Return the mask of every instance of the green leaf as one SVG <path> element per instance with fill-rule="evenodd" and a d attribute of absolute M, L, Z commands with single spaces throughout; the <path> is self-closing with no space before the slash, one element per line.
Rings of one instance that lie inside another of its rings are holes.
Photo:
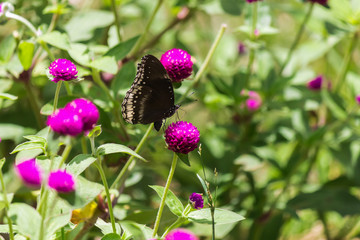
<path fill-rule="evenodd" d="M 90 61 L 89 50 L 87 46 L 87 45 L 79 43 L 72 43 L 70 44 L 70 48 L 68 51 L 69 55 L 77 62 L 82 65 L 86 66 L 90 66 Z"/>
<path fill-rule="evenodd" d="M 0 194 L 0 211 L 5 208 L 6 204 L 4 198 L 4 194 L 2 194 L 4 193 Z M 8 203 L 11 203 L 13 199 L 14 193 L 10 193 L 8 194 L 7 195 L 7 199 Z"/>
<path fill-rule="evenodd" d="M 70 44 L 69 39 L 66 33 L 61 33 L 57 31 L 52 31 L 54 32 L 46 33 L 38 38 L 38 41 L 43 41 L 51 45 L 63 50 L 67 50 L 66 51 L 70 49 Z"/>
<path fill-rule="evenodd" d="M 5 158 L 1 158 L 0 161 L 0 172 L 6 160 Z"/>
<path fill-rule="evenodd" d="M 87 136 L 90 138 L 93 137 L 95 138 L 99 136 L 102 132 L 102 130 L 101 125 L 98 125 L 96 126 L 89 132 Z"/>
<path fill-rule="evenodd" d="M 58 4 L 53 4 L 45 7 L 44 11 L 43 9 L 43 14 L 55 14 L 62 15 L 67 13 L 71 11 L 71 9 L 66 7 L 67 5 L 64 3 L 56 3 Z"/>
<path fill-rule="evenodd" d="M 170 211 L 176 215 L 177 216 L 182 216 L 182 212 L 184 211 L 184 207 L 180 200 L 179 200 L 173 192 L 169 189 L 165 200 L 166 205 L 169 207 Z M 161 199 L 164 193 L 164 187 L 155 185 L 150 185 L 149 187 L 155 190 L 159 196 Z"/>
<path fill-rule="evenodd" d="M 31 66 L 35 47 L 34 43 L 25 41 L 23 41 L 19 44 L 18 49 L 18 56 L 21 63 L 24 69 L 24 70 L 28 70 Z"/>
<path fill-rule="evenodd" d="M 327 90 L 323 89 L 321 92 L 321 95 L 324 100 L 323 100 L 334 116 L 341 120 L 345 120 L 348 116 L 345 110 L 340 107 L 334 100 L 335 96 L 330 94 Z"/>
<path fill-rule="evenodd" d="M 126 57 L 126 56 L 130 51 L 135 44 L 139 38 L 139 36 L 136 36 L 124 42 L 122 42 L 118 44 L 110 49 L 109 49 L 107 53 L 105 53 L 105 56 L 114 56 L 117 61 L 121 60 Z"/>
<path fill-rule="evenodd" d="M 111 11 L 91 10 L 89 11 L 84 11 L 80 12 L 73 17 L 65 26 L 65 28 L 72 41 L 76 42 L 88 40 L 93 37 L 94 31 L 99 28 L 103 28 L 113 24 L 114 20 L 114 16 Z"/>
<path fill-rule="evenodd" d="M 46 138 L 40 136 L 34 135 L 26 135 L 28 136 L 24 136 L 24 138 L 34 142 L 38 142 L 45 143 L 47 142 Z"/>
<path fill-rule="evenodd" d="M 95 197 L 103 191 L 104 187 L 100 184 L 93 182 L 89 181 L 86 179 L 80 176 L 79 175 L 76 179 L 76 190 L 73 192 L 66 194 L 59 194 L 59 196 L 65 200 L 74 207 L 77 208 L 81 208 L 86 205 L 90 202 L 95 199 Z"/>
<path fill-rule="evenodd" d="M 9 225 L 7 224 L 0 224 L 0 233 L 9 233 Z M 16 225 L 13 224 L 12 227 L 13 225 L 13 229 L 16 233 L 18 229 Z"/>
<path fill-rule="evenodd" d="M 225 12 L 232 15 L 241 15 L 243 7 L 244 7 L 245 1 L 241 0 L 220 0 L 221 6 L 224 11 Z"/>
<path fill-rule="evenodd" d="M 100 239 L 102 240 L 120 240 L 122 239 L 121 236 L 115 233 L 111 233 L 107 234 Z"/>
<path fill-rule="evenodd" d="M 16 41 L 12 34 L 9 34 L 9 35 L 1 40 L 0 45 L 0 62 L 6 63 L 9 62 L 10 59 L 13 54 L 16 47 Z"/>
<path fill-rule="evenodd" d="M 13 124 L 0 123 L 0 137 L 2 140 L 6 139 L 10 139 L 15 141 L 16 143 L 22 141 L 23 137 L 23 135 L 30 134 L 31 134 L 35 131 L 32 130 L 30 131 L 22 126 L 17 125 Z"/>
<path fill-rule="evenodd" d="M 16 100 L 19 98 L 16 96 L 11 94 L 5 93 L 0 93 L 0 98 L 3 99 L 12 100 Z"/>
<path fill-rule="evenodd" d="M 114 57 L 106 56 L 96 59 L 90 63 L 90 66 L 97 69 L 97 70 L 110 73 L 112 74 L 116 74 L 118 70 L 118 66 L 116 61 Z"/>
<path fill-rule="evenodd" d="M 104 144 L 99 146 L 97 149 L 96 154 L 99 155 L 106 155 L 116 153 L 126 153 L 135 157 L 141 160 L 146 162 L 146 160 L 131 149 L 123 145 L 119 144 L 111 143 L 107 143 L 109 144 Z"/>
<path fill-rule="evenodd" d="M 215 224 L 227 224 L 240 221 L 245 219 L 244 217 L 234 212 L 228 210 L 217 208 L 216 207 L 214 216 Z M 188 214 L 188 219 L 195 222 L 200 223 L 208 224 L 212 224 L 211 211 L 209 208 L 205 208 L 207 209 L 203 209 L 195 211 L 194 211 Z"/>
<path fill-rule="evenodd" d="M 188 166 L 190 166 L 189 157 L 188 159 L 188 154 L 176 153 L 176 154 L 180 160 Z"/>
<path fill-rule="evenodd" d="M 199 174 L 196 174 L 196 175 L 198 178 L 203 188 L 205 195 L 206 193 L 207 199 L 210 199 L 209 195 L 208 197 L 208 192 L 210 191 L 208 191 L 206 183 Z"/>
<path fill-rule="evenodd" d="M 8 213 L 11 218 L 15 218 L 16 220 L 15 221 L 18 227 L 18 232 L 27 237 L 33 239 L 38 239 L 39 233 L 39 224 L 41 221 L 41 217 L 39 213 L 32 207 L 26 204 L 22 203 L 14 203 L 10 205 L 9 213 Z"/>
<path fill-rule="evenodd" d="M 93 157 L 89 154 L 82 154 L 78 155 L 71 160 L 66 167 L 66 170 L 71 173 L 75 176 L 77 176 L 79 175 L 95 161 L 96 161 L 96 158 Z"/>
<path fill-rule="evenodd" d="M 106 235 L 112 233 L 113 233 L 112 227 L 111 223 L 108 223 L 103 220 L 100 218 L 98 218 L 95 224 L 95 226 L 99 228 L 101 230 L 102 234 Z M 115 223 L 116 232 L 119 233 L 121 233 L 121 228 L 119 224 L 117 223 Z"/>
<path fill-rule="evenodd" d="M 328 2 L 328 3 L 333 14 L 341 20 L 346 21 L 344 22 L 349 22 L 349 21 L 354 14 L 352 8 L 350 4 L 350 1 L 336 0 L 332 0 Z"/>
<path fill-rule="evenodd" d="M 41 149 L 44 151 L 45 149 L 44 150 L 45 146 L 44 143 L 38 142 L 26 142 L 21 144 L 20 144 L 17 146 L 16 147 L 10 154 L 13 154 L 17 152 L 26 150 Z"/>

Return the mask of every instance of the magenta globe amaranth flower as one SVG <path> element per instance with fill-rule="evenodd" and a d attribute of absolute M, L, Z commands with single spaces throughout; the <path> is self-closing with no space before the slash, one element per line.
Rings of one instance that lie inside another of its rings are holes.
<path fill-rule="evenodd" d="M 199 238 L 194 234 L 190 231 L 185 229 L 179 228 L 171 231 L 165 236 L 164 240 L 199 240 Z"/>
<path fill-rule="evenodd" d="M 360 106 L 360 95 L 357 95 L 355 99 L 356 99 L 357 102 Z"/>
<path fill-rule="evenodd" d="M 241 95 L 245 97 L 246 97 L 245 103 L 247 111 L 253 112 L 257 110 L 261 107 L 262 103 L 262 100 L 260 96 L 257 92 L 254 91 L 242 90 L 240 94 Z M 241 105 L 241 108 L 244 108 L 244 105 Z"/>
<path fill-rule="evenodd" d="M 323 80 L 323 76 L 321 75 L 318 76 L 308 82 L 307 85 L 308 89 L 316 91 L 321 89 L 322 88 Z"/>
<path fill-rule="evenodd" d="M 69 173 L 68 173 L 64 170 L 59 170 L 51 172 L 48 178 L 48 186 L 58 192 L 63 193 L 67 193 L 71 192 L 75 190 L 75 180 L 73 176 Z"/>
<path fill-rule="evenodd" d="M 185 50 L 179 49 L 171 49 L 166 52 L 162 55 L 160 60 L 163 65 L 165 68 L 169 76 L 173 82 L 180 82 L 184 79 L 188 77 L 192 74 L 192 70 L 193 63 L 191 60 L 191 55 L 186 52 Z"/>
<path fill-rule="evenodd" d="M 189 198 L 190 202 L 193 207 L 193 208 L 198 209 L 202 209 L 204 207 L 203 203 L 204 201 L 202 195 L 197 193 L 192 193 Z"/>
<path fill-rule="evenodd" d="M 328 0 L 307 0 L 313 3 L 317 3 L 323 5 L 327 4 Z"/>
<path fill-rule="evenodd" d="M 178 122 L 170 124 L 168 128 L 166 129 L 165 134 L 165 142 L 167 143 L 168 149 L 178 153 L 186 154 L 192 151 L 198 147 L 198 145 L 200 138 L 200 134 L 197 128 L 190 123 L 188 122 L 182 121 L 178 121 Z"/>
<path fill-rule="evenodd" d="M 16 165 L 15 168 L 16 172 L 20 178 L 24 181 L 24 183 L 32 187 L 38 187 L 41 185 L 41 181 L 42 175 L 40 167 L 37 164 L 35 159 L 31 159 L 22 162 Z"/>
<path fill-rule="evenodd" d="M 63 81 L 68 81 L 77 79 L 76 75 L 78 72 L 75 65 L 69 60 L 65 59 L 57 59 L 51 63 L 49 67 L 49 72 L 54 78 L 50 80 L 54 82 Z"/>
<path fill-rule="evenodd" d="M 88 100 L 83 98 L 79 98 L 74 100 L 66 105 L 65 108 L 71 111 L 76 115 L 80 117 L 83 124 L 82 130 L 84 131 L 88 131 L 92 129 L 93 129 L 99 118 L 99 112 L 96 106 L 92 102 Z"/>
<path fill-rule="evenodd" d="M 79 134 L 83 131 L 83 123 L 81 117 L 75 113 L 75 112 L 70 109 L 66 108 L 60 108 L 62 109 L 57 109 L 53 114 L 48 117 L 47 124 L 54 131 L 62 135 L 66 135 L 75 136 Z"/>

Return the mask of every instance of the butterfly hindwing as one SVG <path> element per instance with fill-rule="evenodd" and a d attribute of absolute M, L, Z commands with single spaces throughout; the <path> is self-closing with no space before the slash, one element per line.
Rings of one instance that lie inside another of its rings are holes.
<path fill-rule="evenodd" d="M 155 57 L 151 55 L 145 55 L 138 65 L 136 77 L 130 89 L 127 93 L 122 104 L 122 114 L 125 120 L 130 123 L 135 124 L 139 123 L 144 124 L 148 124 L 154 122 L 156 125 L 156 130 L 159 130 L 162 124 L 162 119 L 172 116 L 178 107 L 174 105 L 174 91 L 170 80 L 165 69 L 159 60 Z"/>

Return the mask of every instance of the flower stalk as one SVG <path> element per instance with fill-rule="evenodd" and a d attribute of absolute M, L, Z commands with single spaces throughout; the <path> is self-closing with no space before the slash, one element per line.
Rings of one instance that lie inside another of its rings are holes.
<path fill-rule="evenodd" d="M 164 190 L 161 200 L 157 215 L 155 223 L 152 237 L 155 237 L 157 233 L 160 223 L 161 218 L 165 204 L 166 197 L 172 180 L 176 168 L 177 162 L 177 156 L 174 152 L 174 154 L 171 167 L 169 173 L 166 184 Z"/>
<path fill-rule="evenodd" d="M 8 211 L 10 206 L 9 202 L 7 198 L 7 194 L 4 182 L 2 171 L 1 169 L 4 162 L 5 162 L 5 158 L 4 158 L 0 160 L 0 177 L 1 187 L 3 195 L 3 200 L 5 205 L 4 212 L 5 216 L 7 219 L 9 230 L 9 234 L 10 240 L 14 240 L 14 234 L 13 230 L 12 221 L 8 214 Z"/>

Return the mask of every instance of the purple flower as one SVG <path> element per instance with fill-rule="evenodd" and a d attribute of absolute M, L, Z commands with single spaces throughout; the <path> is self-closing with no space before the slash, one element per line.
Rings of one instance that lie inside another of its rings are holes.
<path fill-rule="evenodd" d="M 257 2 L 258 1 L 262 1 L 260 0 L 246 0 L 248 3 Z"/>
<path fill-rule="evenodd" d="M 308 0 L 313 3 L 317 3 L 323 5 L 327 4 L 328 0 Z"/>
<path fill-rule="evenodd" d="M 190 231 L 182 228 L 177 228 L 179 229 L 175 229 L 169 232 L 164 239 L 165 240 L 198 240 L 200 239 L 196 236 Z"/>
<path fill-rule="evenodd" d="M 239 55 L 242 55 L 246 53 L 246 48 L 245 44 L 244 44 L 241 42 L 239 42 L 238 47 L 238 51 Z"/>
<path fill-rule="evenodd" d="M 197 128 L 190 123 L 183 121 L 178 121 L 178 122 L 170 124 L 168 128 L 166 129 L 165 134 L 165 142 L 167 143 L 168 149 L 178 153 L 186 154 L 192 151 L 198 147 L 198 143 L 200 139 L 200 134 Z"/>
<path fill-rule="evenodd" d="M 0 3 L 0 14 L 2 14 L 3 10 L 3 3 Z"/>
<path fill-rule="evenodd" d="M 254 91 L 242 90 L 240 94 L 243 96 L 247 97 L 247 98 L 245 102 L 247 110 L 251 112 L 258 110 L 261 106 L 262 104 L 262 100 L 259 94 L 258 93 Z M 241 107 L 243 108 L 244 106 L 242 105 Z"/>
<path fill-rule="evenodd" d="M 321 89 L 323 81 L 323 77 L 324 76 L 320 75 L 315 78 L 309 81 L 307 84 L 308 89 L 316 91 Z"/>
<path fill-rule="evenodd" d="M 99 112 L 97 108 L 92 102 L 88 100 L 83 98 L 79 98 L 74 100 L 66 105 L 65 108 L 73 112 L 73 114 L 77 115 L 80 117 L 83 124 L 82 130 L 84 131 L 88 131 L 92 129 L 93 129 L 99 118 Z"/>
<path fill-rule="evenodd" d="M 202 209 L 204 207 L 203 202 L 204 202 L 201 194 L 196 193 L 192 193 L 189 198 L 190 201 L 192 206 L 194 207 L 192 208 L 198 209 Z"/>
<path fill-rule="evenodd" d="M 75 136 L 81 133 L 83 129 L 83 123 L 81 117 L 75 113 L 70 109 L 66 108 L 61 108 L 63 109 L 57 109 L 53 114 L 48 117 L 47 124 L 54 131 L 62 135 L 66 135 Z"/>
<path fill-rule="evenodd" d="M 54 78 L 50 81 L 57 82 L 61 80 L 64 81 L 68 81 L 76 79 L 77 77 L 76 75 L 78 72 L 75 65 L 69 60 L 65 59 L 57 59 L 51 63 L 49 67 L 49 72 Z"/>
<path fill-rule="evenodd" d="M 357 103 L 360 105 L 360 95 L 357 95 L 356 98 Z"/>
<path fill-rule="evenodd" d="M 75 190 L 75 180 L 73 176 L 69 173 L 68 173 L 64 170 L 59 170 L 51 172 L 48 178 L 48 186 L 58 192 L 65 193 L 71 192 Z"/>
<path fill-rule="evenodd" d="M 41 184 L 41 170 L 39 166 L 37 164 L 35 159 L 29 159 L 31 160 L 27 160 L 20 163 L 15 166 L 16 172 L 20 178 L 24 181 L 24 183 L 32 187 L 39 187 Z"/>
<path fill-rule="evenodd" d="M 189 54 L 185 51 L 181 49 L 171 49 L 166 52 L 162 55 L 160 60 L 163 65 L 165 68 L 170 78 L 175 82 L 180 82 L 191 75 L 193 68 L 192 70 L 193 63 L 191 60 L 191 55 Z"/>

